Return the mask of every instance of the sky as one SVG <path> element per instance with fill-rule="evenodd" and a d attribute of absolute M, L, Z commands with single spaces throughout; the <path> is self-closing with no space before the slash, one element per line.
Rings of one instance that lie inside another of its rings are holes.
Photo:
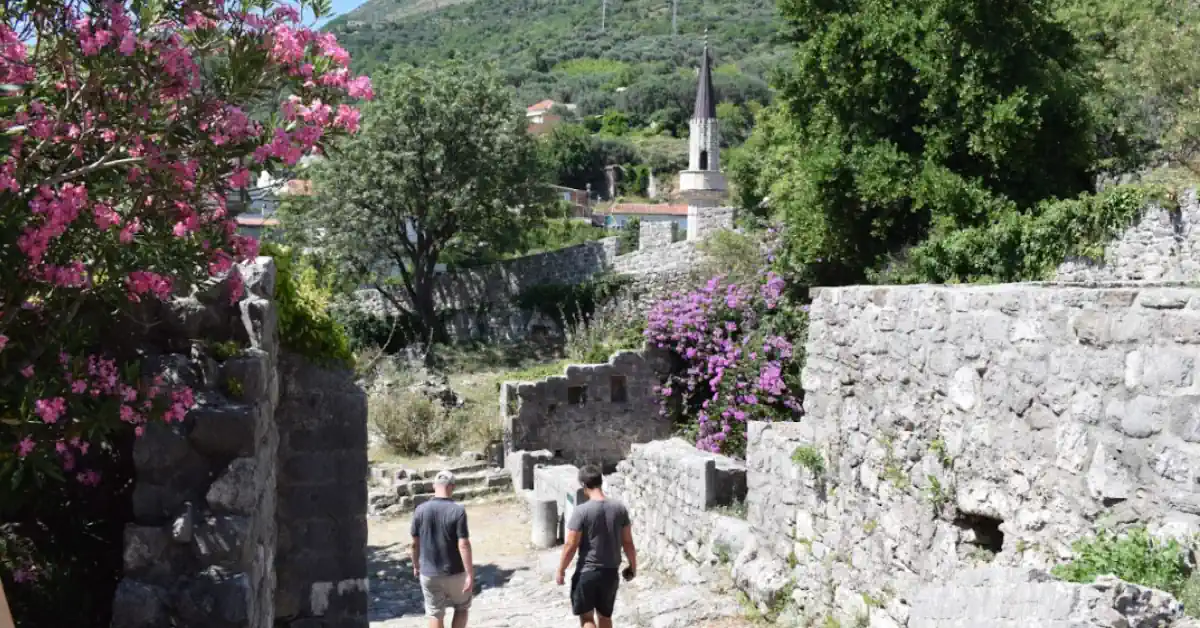
<path fill-rule="evenodd" d="M 317 23 L 317 26 L 322 26 L 331 19 L 346 14 L 359 6 L 365 2 L 365 0 L 333 0 L 333 14 L 323 19 Z M 311 19 L 311 13 L 305 10 L 305 20 Z"/>

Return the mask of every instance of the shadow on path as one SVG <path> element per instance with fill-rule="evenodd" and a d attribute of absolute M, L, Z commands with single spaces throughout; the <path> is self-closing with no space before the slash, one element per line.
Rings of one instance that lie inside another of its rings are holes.
<path fill-rule="evenodd" d="M 425 609 L 419 583 L 412 573 L 412 562 L 408 555 L 406 546 L 397 543 L 385 546 L 372 546 L 368 547 L 369 587 L 369 621 L 379 621 L 407 616 L 422 615 Z M 475 595 L 479 595 L 483 590 L 502 587 L 510 581 L 516 570 L 486 563 L 475 565 Z"/>

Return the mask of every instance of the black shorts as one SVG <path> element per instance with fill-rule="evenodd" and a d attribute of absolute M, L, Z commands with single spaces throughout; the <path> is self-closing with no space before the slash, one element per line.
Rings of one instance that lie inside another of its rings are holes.
<path fill-rule="evenodd" d="M 578 616 L 595 611 L 600 617 L 611 618 L 613 613 L 618 588 L 620 580 L 619 569 L 598 569 L 582 572 L 576 572 L 572 578 L 571 585 L 571 599 L 573 614 Z"/>

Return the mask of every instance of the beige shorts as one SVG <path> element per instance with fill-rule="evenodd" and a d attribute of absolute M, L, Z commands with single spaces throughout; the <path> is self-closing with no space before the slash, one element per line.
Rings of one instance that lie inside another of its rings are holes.
<path fill-rule="evenodd" d="M 462 591 L 466 581 L 466 572 L 458 574 L 443 576 L 420 576 L 420 582 L 424 600 L 426 616 L 436 618 L 443 617 L 447 608 L 452 608 L 457 612 L 467 611 L 471 606 L 473 591 Z"/>

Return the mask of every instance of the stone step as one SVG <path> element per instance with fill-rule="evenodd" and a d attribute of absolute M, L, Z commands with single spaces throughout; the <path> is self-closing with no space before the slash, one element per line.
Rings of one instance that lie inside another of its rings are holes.
<path fill-rule="evenodd" d="M 410 469 L 399 465 L 389 464 L 380 464 L 372 466 L 371 473 L 372 477 L 385 483 L 397 484 L 417 480 L 432 480 L 442 468 L 437 468 L 418 470 Z M 447 467 L 460 481 L 460 476 L 473 475 L 493 469 L 500 469 L 485 462 L 467 462 Z"/>
<path fill-rule="evenodd" d="M 428 501 L 434 497 L 433 493 L 422 493 L 415 495 L 397 495 L 389 491 L 388 493 L 375 493 L 369 496 L 370 503 L 369 507 L 370 513 L 385 516 L 392 516 L 411 511 L 417 506 Z M 510 484 L 498 484 L 496 485 L 479 485 L 464 489 L 460 488 L 456 489 L 453 495 L 454 501 L 463 502 L 510 494 Z"/>
<path fill-rule="evenodd" d="M 502 470 L 495 469 L 479 472 L 462 475 L 456 475 L 455 480 L 456 492 L 475 487 L 511 486 L 511 476 Z M 399 495 L 411 495 L 432 494 L 434 490 L 432 479 L 425 479 L 415 480 L 400 483 L 395 485 Z"/>

